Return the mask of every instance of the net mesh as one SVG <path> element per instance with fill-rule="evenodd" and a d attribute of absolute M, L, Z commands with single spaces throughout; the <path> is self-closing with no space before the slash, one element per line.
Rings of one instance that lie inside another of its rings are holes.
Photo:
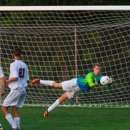
<path fill-rule="evenodd" d="M 102 66 L 102 71 L 103 75 L 112 76 L 115 80 L 113 85 L 109 86 L 102 86 L 96 87 L 88 92 L 82 92 L 74 98 L 70 100 L 65 101 L 62 105 L 69 106 L 76 106 L 99 107 L 130 107 L 130 87 L 129 89 L 130 83 L 130 35 L 130 11 L 75 11 L 70 11 L 1 11 L 0 14 L 1 15 L 0 22 L 0 35 L 1 57 L 1 62 L 6 78 L 8 78 L 9 74 L 9 66 L 12 61 L 13 63 L 12 51 L 15 47 L 19 47 L 23 50 L 22 59 L 28 66 L 29 70 L 30 79 L 36 78 L 48 80 L 53 80 L 57 82 L 60 82 L 81 76 L 87 74 L 92 68 L 92 63 L 100 63 Z M 30 105 L 50 105 L 65 92 L 63 90 L 55 89 L 41 85 L 29 85 L 27 89 L 27 96 L 25 104 Z M 9 91 L 7 88 L 7 93 Z"/>

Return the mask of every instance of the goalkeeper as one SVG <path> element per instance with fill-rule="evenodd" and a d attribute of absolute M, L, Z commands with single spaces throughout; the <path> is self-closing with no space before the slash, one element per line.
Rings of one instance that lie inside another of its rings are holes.
<path fill-rule="evenodd" d="M 82 91 L 87 91 L 96 86 L 100 83 L 100 78 L 102 77 L 101 70 L 101 65 L 97 63 L 93 65 L 93 71 L 89 72 L 86 76 L 83 76 L 78 78 L 74 78 L 70 80 L 64 81 L 61 83 L 57 83 L 54 81 L 49 80 L 45 80 L 33 79 L 31 82 L 31 84 L 44 84 L 46 86 L 51 86 L 55 88 L 62 88 L 65 92 L 62 96 L 53 103 L 49 108 L 45 110 L 43 116 L 45 117 L 49 115 L 49 113 L 61 103 L 67 99 L 73 98 L 76 93 L 77 92 L 81 90 Z M 114 82 L 113 81 L 112 77 L 110 80 L 110 83 Z"/>

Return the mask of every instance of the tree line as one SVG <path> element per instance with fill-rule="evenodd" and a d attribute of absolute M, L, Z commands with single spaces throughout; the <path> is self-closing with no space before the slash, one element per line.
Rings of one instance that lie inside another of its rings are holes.
<path fill-rule="evenodd" d="M 108 0 L 110 1 L 106 0 L 47 0 L 49 1 L 41 0 L 1 0 L 1 5 L 4 6 L 25 6 L 29 5 L 27 6 L 31 5 L 29 6 L 36 5 L 34 6 L 38 5 L 42 6 L 51 5 L 64 5 L 62 6 L 71 5 L 129 5 L 130 3 L 130 1 L 128 0 Z"/>

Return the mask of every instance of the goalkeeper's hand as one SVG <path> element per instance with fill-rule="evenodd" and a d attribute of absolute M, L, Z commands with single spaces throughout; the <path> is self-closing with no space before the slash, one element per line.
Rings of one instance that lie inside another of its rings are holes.
<path fill-rule="evenodd" d="M 94 86 L 98 86 L 98 82 L 97 82 L 96 78 L 94 78 L 95 82 L 94 81 Z"/>
<path fill-rule="evenodd" d="M 112 84 L 114 80 L 111 76 L 110 79 L 110 84 Z"/>
<path fill-rule="evenodd" d="M 32 84 L 40 84 L 40 80 L 38 79 L 34 79 L 29 83 Z"/>

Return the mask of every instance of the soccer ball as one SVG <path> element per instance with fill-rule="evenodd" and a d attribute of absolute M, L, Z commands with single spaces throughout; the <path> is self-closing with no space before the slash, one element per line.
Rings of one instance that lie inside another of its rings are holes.
<path fill-rule="evenodd" d="M 110 83 L 110 80 L 108 76 L 102 76 L 100 80 L 101 85 L 106 85 Z"/>

